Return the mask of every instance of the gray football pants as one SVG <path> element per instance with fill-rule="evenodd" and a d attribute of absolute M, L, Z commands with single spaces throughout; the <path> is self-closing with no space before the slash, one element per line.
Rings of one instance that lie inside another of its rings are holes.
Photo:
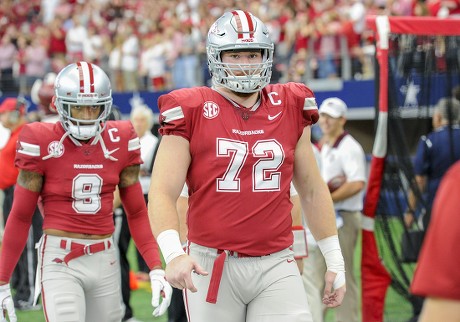
<path fill-rule="evenodd" d="M 184 300 L 186 307 L 189 321 L 212 322 L 301 322 L 311 322 L 312 320 L 304 287 L 292 251 L 287 249 L 263 257 L 245 257 L 239 258 L 236 254 L 227 256 L 225 260 L 220 285 L 218 289 L 217 302 L 214 304 L 206 302 L 206 299 L 215 261 L 218 255 L 216 249 L 208 248 L 192 243 L 189 247 L 189 253 L 210 275 L 204 276 L 192 274 L 193 283 L 199 289 L 195 294 L 187 290 L 184 293 Z"/>
<path fill-rule="evenodd" d="M 111 238 L 100 240 L 72 239 L 45 235 L 41 241 L 39 248 L 39 267 L 38 272 L 41 276 L 42 298 L 45 316 L 49 322 L 121 322 L 123 312 L 120 285 L 120 266 L 117 253 L 117 249 Z M 68 253 L 72 242 L 80 244 L 106 243 L 110 242 L 110 247 L 102 251 L 91 254 L 87 254 L 70 260 L 67 264 L 62 261 Z M 66 250 L 62 248 L 63 243 L 67 245 Z"/>

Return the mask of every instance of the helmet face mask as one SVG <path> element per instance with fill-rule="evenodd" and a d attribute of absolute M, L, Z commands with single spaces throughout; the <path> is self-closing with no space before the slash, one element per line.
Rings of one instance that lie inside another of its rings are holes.
<path fill-rule="evenodd" d="M 251 93 L 259 91 L 263 88 L 270 82 L 273 58 L 274 45 L 270 38 L 267 28 L 258 18 L 247 12 L 238 10 L 226 13 L 217 20 L 211 27 L 208 33 L 207 46 L 208 67 L 215 85 L 225 87 L 235 92 L 246 93 Z M 228 51 L 242 52 L 259 50 L 262 55 L 262 62 L 254 64 L 242 64 L 226 63 L 222 62 L 222 53 Z"/>
<path fill-rule="evenodd" d="M 99 66 L 84 62 L 77 62 L 69 65 L 62 70 L 55 79 L 55 105 L 64 129 L 68 132 L 75 138 L 79 140 L 87 140 L 102 132 L 105 126 L 105 122 L 109 116 L 111 111 L 112 101 L 110 80 L 103 70 Z M 72 109 L 76 107 L 86 107 L 88 106 L 96 107 L 100 105 L 100 110 L 96 118 L 90 120 L 79 118 L 77 113 L 72 114 Z"/>

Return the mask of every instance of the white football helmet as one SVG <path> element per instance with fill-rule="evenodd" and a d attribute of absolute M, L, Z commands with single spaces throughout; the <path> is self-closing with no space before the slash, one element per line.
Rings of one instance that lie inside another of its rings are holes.
<path fill-rule="evenodd" d="M 69 65 L 62 69 L 56 78 L 54 86 L 55 96 L 56 97 L 55 104 L 61 122 L 65 130 L 78 140 L 87 140 L 102 132 L 105 126 L 105 122 L 110 115 L 112 103 L 112 97 L 111 84 L 109 79 L 105 72 L 99 67 L 93 64 L 85 62 L 77 62 Z M 92 106 L 101 105 L 101 110 L 99 116 L 93 120 L 84 120 L 71 117 L 71 106 L 83 106 L 85 105 Z"/>
<path fill-rule="evenodd" d="M 247 93 L 257 92 L 266 86 L 270 81 L 272 70 L 274 44 L 270 38 L 268 30 L 261 20 L 248 12 L 240 10 L 233 10 L 222 15 L 211 27 L 208 33 L 207 42 L 207 54 L 209 70 L 215 85 L 222 86 L 236 92 Z M 224 51 L 233 51 L 258 50 L 262 50 L 263 62 L 259 64 L 244 64 L 246 65 L 223 63 L 220 55 Z M 236 76 L 235 73 L 239 74 L 244 73 L 244 76 Z"/>

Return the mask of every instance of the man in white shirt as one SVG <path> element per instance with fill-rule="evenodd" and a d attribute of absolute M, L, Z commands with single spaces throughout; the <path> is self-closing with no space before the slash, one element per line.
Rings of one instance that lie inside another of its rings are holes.
<path fill-rule="evenodd" d="M 341 99 L 335 97 L 324 100 L 319 109 L 320 116 L 319 124 L 323 133 L 321 152 L 321 175 L 330 188 L 335 210 L 343 219 L 343 225 L 338 230 L 340 243 L 344 257 L 345 263 L 347 286 L 347 294 L 342 305 L 336 309 L 336 321 L 356 322 L 360 321 L 359 314 L 358 288 L 354 274 L 354 254 L 361 225 L 361 213 L 363 206 L 363 197 L 366 178 L 366 170 L 365 155 L 361 146 L 345 129 L 347 106 Z M 333 190 L 330 183 L 332 179 L 336 180 L 338 178 L 344 178 L 343 182 Z"/>

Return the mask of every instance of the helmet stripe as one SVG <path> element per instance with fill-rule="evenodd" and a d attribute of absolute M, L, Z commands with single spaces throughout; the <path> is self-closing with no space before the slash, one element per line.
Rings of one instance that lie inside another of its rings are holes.
<path fill-rule="evenodd" d="M 93 66 L 90 62 L 88 65 L 89 73 L 89 80 L 90 88 L 90 92 L 93 93 L 95 92 L 94 81 L 94 73 Z"/>
<path fill-rule="evenodd" d="M 249 13 L 245 11 L 244 12 L 244 13 L 246 17 L 248 24 L 250 34 L 250 38 L 253 38 L 254 36 L 254 30 L 255 32 L 254 28 L 253 21 Z"/>
<path fill-rule="evenodd" d="M 77 62 L 77 64 L 79 75 L 80 91 L 80 93 L 84 93 L 84 80 L 82 67 L 81 62 Z"/>
<path fill-rule="evenodd" d="M 233 14 L 235 18 L 238 36 L 239 39 L 246 38 L 253 38 L 254 36 L 254 27 L 252 19 L 249 13 L 245 11 L 237 10 L 231 12 Z"/>
<path fill-rule="evenodd" d="M 95 89 L 94 88 L 94 73 L 92 64 L 85 62 L 78 62 L 75 64 L 77 64 L 79 72 L 80 92 L 81 93 L 94 93 Z"/>

